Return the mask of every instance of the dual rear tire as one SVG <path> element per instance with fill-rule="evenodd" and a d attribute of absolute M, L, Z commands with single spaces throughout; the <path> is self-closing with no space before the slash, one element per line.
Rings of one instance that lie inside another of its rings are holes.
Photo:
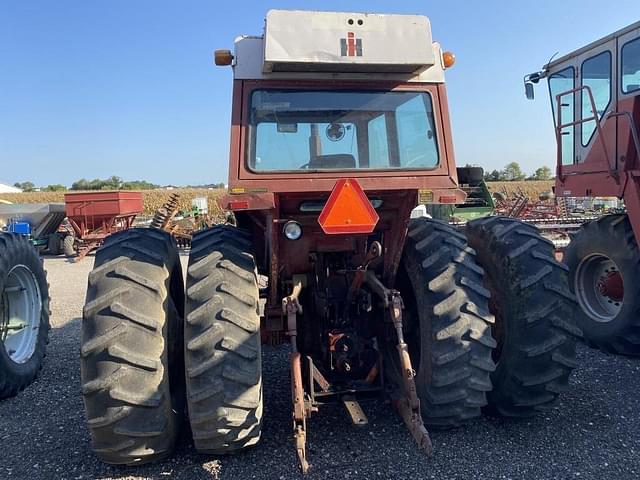
<path fill-rule="evenodd" d="M 110 236 L 96 255 L 95 266 L 89 277 L 86 303 L 83 314 L 81 357 L 82 392 L 94 451 L 103 461 L 113 464 L 135 465 L 165 458 L 173 449 L 187 411 L 196 448 L 203 453 L 228 453 L 259 442 L 262 421 L 262 393 L 257 281 L 254 261 L 246 235 L 233 227 L 219 226 L 195 235 L 187 275 L 187 304 L 185 309 L 182 269 L 175 240 L 168 233 L 153 229 L 133 229 Z"/>
<path fill-rule="evenodd" d="M 575 339 L 580 333 L 571 320 L 576 306 L 574 297 L 568 289 L 566 268 L 555 260 L 553 245 L 541 237 L 536 228 L 514 219 L 491 217 L 470 222 L 463 234 L 442 221 L 423 218 L 413 220 L 410 224 L 398 281 L 406 304 L 406 335 L 416 374 L 416 381 L 426 425 L 443 427 L 453 426 L 481 414 L 481 408 L 507 416 L 529 416 L 552 406 L 561 392 L 567 388 L 569 376 L 575 367 Z"/>

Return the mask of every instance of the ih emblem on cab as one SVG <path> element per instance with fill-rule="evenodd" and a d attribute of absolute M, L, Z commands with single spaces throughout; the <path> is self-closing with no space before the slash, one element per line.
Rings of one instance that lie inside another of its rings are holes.
<path fill-rule="evenodd" d="M 347 56 L 351 57 L 356 56 L 362 56 L 362 39 L 356 39 L 354 32 L 347 32 L 347 38 L 340 39 L 341 51 L 341 56 Z"/>

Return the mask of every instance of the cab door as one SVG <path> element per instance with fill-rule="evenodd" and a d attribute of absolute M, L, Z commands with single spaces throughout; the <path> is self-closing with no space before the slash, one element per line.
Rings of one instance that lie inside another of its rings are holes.
<path fill-rule="evenodd" d="M 607 113 L 616 110 L 617 98 L 617 92 L 614 79 L 617 68 L 616 40 L 612 39 L 576 57 L 576 84 L 583 88 L 577 92 L 575 100 L 575 117 L 580 122 L 576 125 L 574 139 L 574 164 L 589 163 L 582 171 L 597 171 L 608 170 L 607 163 L 613 166 L 616 158 L 616 119 L 607 119 Z"/>

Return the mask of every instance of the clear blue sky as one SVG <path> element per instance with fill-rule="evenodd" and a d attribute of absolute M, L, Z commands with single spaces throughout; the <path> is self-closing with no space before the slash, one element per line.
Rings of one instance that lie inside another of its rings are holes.
<path fill-rule="evenodd" d="M 117 175 L 129 180 L 145 179 L 162 184 L 226 182 L 232 70 L 213 67 L 212 51 L 217 48 L 232 48 L 236 35 L 262 33 L 264 15 L 269 8 L 288 8 L 425 14 L 431 18 L 434 39 L 457 54 L 457 65 L 446 73 L 457 163 L 478 163 L 488 169 L 498 168 L 515 159 L 529 172 L 539 165 L 554 163 L 555 147 L 549 105 L 544 88 L 538 88 L 537 102 L 525 101 L 521 76 L 541 67 L 554 52 L 565 53 L 639 19 L 640 5 L 637 0 L 603 1 L 420 1 L 259 1 L 69 0 L 0 0 L 0 182 L 33 181 L 38 185 Z"/>

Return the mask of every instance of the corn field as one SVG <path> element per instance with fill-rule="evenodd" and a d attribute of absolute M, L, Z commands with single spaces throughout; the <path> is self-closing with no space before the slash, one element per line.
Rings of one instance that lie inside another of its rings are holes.
<path fill-rule="evenodd" d="M 222 213 L 215 200 L 225 191 L 221 189 L 214 190 L 202 189 L 176 189 L 174 190 L 150 190 L 142 191 L 143 197 L 144 209 L 142 215 L 147 216 L 151 216 L 167 201 L 171 194 L 176 193 L 180 195 L 180 210 L 191 210 L 191 202 L 193 198 L 200 197 L 207 197 L 209 206 L 209 214 L 215 218 L 222 217 Z M 0 194 L 0 200 L 5 200 L 14 203 L 64 203 L 64 192 L 28 192 L 25 193 Z"/>
<path fill-rule="evenodd" d="M 504 192 L 506 189 L 507 197 L 515 197 L 521 192 L 531 199 L 538 199 L 539 195 L 542 193 L 551 191 L 554 184 L 553 180 L 548 181 L 515 181 L 493 182 L 488 182 L 487 185 L 491 192 Z"/>

